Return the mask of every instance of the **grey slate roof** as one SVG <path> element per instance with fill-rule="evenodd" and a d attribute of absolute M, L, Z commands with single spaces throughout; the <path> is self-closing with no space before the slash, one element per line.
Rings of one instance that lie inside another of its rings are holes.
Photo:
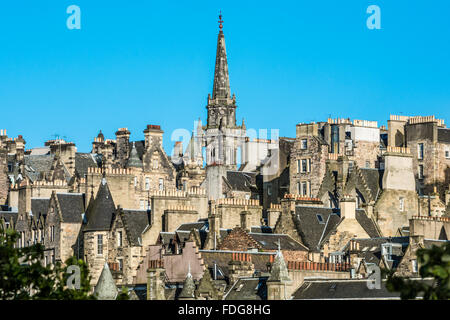
<path fill-rule="evenodd" d="M 105 263 L 104 267 L 98 281 L 94 291 L 94 296 L 99 300 L 113 300 L 117 297 L 118 291 L 116 286 L 112 275 L 107 263 Z"/>
<path fill-rule="evenodd" d="M 184 281 L 182 290 L 179 295 L 179 298 L 185 298 L 185 299 L 189 298 L 193 299 L 195 296 L 195 291 L 196 287 L 192 276 L 190 272 L 189 272 L 186 277 L 185 281 Z"/>
<path fill-rule="evenodd" d="M 381 248 L 382 244 L 387 243 L 398 243 L 402 245 L 402 251 L 400 255 L 393 255 L 390 267 L 395 268 L 400 263 L 405 251 L 409 245 L 409 237 L 377 237 L 379 238 L 355 239 L 354 241 L 359 244 L 358 256 L 364 258 L 366 263 L 373 263 L 377 265 L 379 264 L 382 257 L 381 253 L 382 249 Z M 348 248 L 348 243 L 344 249 Z"/>
<path fill-rule="evenodd" d="M 301 235 L 303 242 L 311 251 L 315 252 L 319 251 L 320 245 L 325 238 L 334 230 L 340 221 L 339 209 L 326 208 L 318 207 L 296 206 L 295 222 L 298 228 L 299 234 Z M 322 218 L 321 222 L 318 218 L 319 214 Z"/>
<path fill-rule="evenodd" d="M 148 214 L 146 210 L 128 210 L 124 209 L 121 216 L 124 224 L 127 235 L 129 241 L 132 246 L 138 246 L 142 244 L 142 241 L 140 244 L 139 239 L 143 231 L 149 223 Z"/>
<path fill-rule="evenodd" d="M 426 249 L 430 249 L 433 245 L 439 247 L 449 242 L 448 240 L 440 240 L 428 239 L 424 239 L 424 245 Z"/>
<path fill-rule="evenodd" d="M 380 237 L 381 235 L 377 227 L 376 222 L 367 216 L 365 210 L 360 209 L 356 209 L 355 217 L 358 222 L 371 238 Z"/>
<path fill-rule="evenodd" d="M 89 206 L 87 210 L 86 215 L 87 223 L 84 228 L 84 231 L 109 231 L 111 227 L 112 221 L 116 208 L 111 194 L 107 183 L 102 181 L 101 183 L 94 201 Z"/>
<path fill-rule="evenodd" d="M 382 177 L 383 177 L 384 170 L 373 169 L 367 168 L 360 168 L 361 172 L 366 183 L 375 200 L 381 190 Z"/>
<path fill-rule="evenodd" d="M 47 214 L 50 202 L 50 198 L 31 198 L 31 210 L 33 214 L 33 216 L 38 217 L 41 215 L 45 215 Z"/>
<path fill-rule="evenodd" d="M 249 235 L 262 246 L 262 249 L 267 250 L 278 250 L 278 242 L 279 240 L 281 250 L 296 250 L 307 251 L 308 249 L 304 246 L 293 239 L 288 235 L 282 234 L 258 233 L 251 232 Z"/>
<path fill-rule="evenodd" d="M 6 211 L 0 211 L 0 219 L 4 219 L 7 222 L 11 223 L 15 225 L 18 217 L 18 212 Z"/>
<path fill-rule="evenodd" d="M 213 268 L 215 263 L 216 263 L 219 268 L 226 278 L 229 276 L 229 267 L 228 263 L 232 260 L 232 251 L 210 250 L 200 250 L 203 259 L 205 264 L 209 268 Z M 253 265 L 254 263 L 255 272 L 268 272 L 268 264 L 270 264 L 270 257 L 275 255 L 273 254 L 262 253 L 256 252 L 251 252 L 251 258 Z"/>
<path fill-rule="evenodd" d="M 438 142 L 449 144 L 450 144 L 450 128 L 438 128 Z"/>
<path fill-rule="evenodd" d="M 50 171 L 54 159 L 54 155 L 24 155 L 25 169 L 25 174 L 29 177 L 32 182 L 40 179 L 41 173 L 48 172 Z"/>
<path fill-rule="evenodd" d="M 62 217 L 64 222 L 69 223 L 82 223 L 82 215 L 85 211 L 84 202 L 84 194 L 72 193 L 58 193 L 56 194 L 61 210 Z"/>
<path fill-rule="evenodd" d="M 134 167 L 138 168 L 142 168 L 143 166 L 142 160 L 139 157 L 135 144 L 133 144 L 130 154 L 129 158 L 127 161 L 127 168 Z"/>
<path fill-rule="evenodd" d="M 382 280 L 381 289 L 369 289 L 367 285 L 367 280 L 353 279 L 338 280 L 334 279 L 329 280 L 306 280 L 293 295 L 293 300 L 328 299 L 388 299 L 399 299 L 401 295 L 397 292 L 389 292 L 386 287 L 386 281 Z"/>
<path fill-rule="evenodd" d="M 256 188 L 256 173 L 249 172 L 233 171 L 227 171 L 226 181 L 227 180 L 233 190 L 240 191 L 251 192 L 252 188 Z"/>
<path fill-rule="evenodd" d="M 267 300 L 267 287 L 266 285 L 267 277 L 254 277 L 252 278 L 240 278 L 229 291 L 226 295 L 224 300 Z"/>
<path fill-rule="evenodd" d="M 90 153 L 78 153 L 78 151 L 75 155 L 75 171 L 82 177 L 86 174 L 88 173 L 88 168 L 92 167 L 96 168 L 100 166 L 101 162 L 101 155 Z"/>
<path fill-rule="evenodd" d="M 129 142 L 129 149 L 132 150 L 134 143 L 135 149 L 136 147 L 137 154 L 140 160 L 142 161 L 144 152 L 145 150 L 145 142 L 144 140 L 140 140 L 140 141 Z"/>

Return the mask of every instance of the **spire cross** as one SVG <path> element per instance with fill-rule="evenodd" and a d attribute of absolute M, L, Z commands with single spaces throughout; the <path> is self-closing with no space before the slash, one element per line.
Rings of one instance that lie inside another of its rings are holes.
<path fill-rule="evenodd" d="M 221 32 L 223 27 L 223 23 L 224 21 L 222 19 L 222 15 L 220 10 L 219 15 L 219 27 Z"/>

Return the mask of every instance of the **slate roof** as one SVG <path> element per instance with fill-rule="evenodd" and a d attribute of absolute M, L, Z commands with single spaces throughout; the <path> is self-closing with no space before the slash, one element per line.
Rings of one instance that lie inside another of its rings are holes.
<path fill-rule="evenodd" d="M 445 144 L 450 144 L 450 129 L 448 128 L 438 128 L 438 142 L 447 143 Z"/>
<path fill-rule="evenodd" d="M 50 171 L 54 159 L 54 155 L 24 155 L 25 169 L 25 174 L 29 177 L 32 182 L 40 179 L 41 173 L 48 172 Z"/>
<path fill-rule="evenodd" d="M 366 263 L 373 263 L 379 265 L 380 261 L 382 257 L 381 252 L 381 248 L 382 244 L 387 243 L 398 243 L 402 245 L 402 251 L 401 255 L 392 255 L 392 261 L 389 267 L 396 268 L 400 262 L 405 252 L 409 245 L 409 237 L 377 237 L 379 238 L 355 239 L 353 240 L 359 244 L 358 256 L 364 258 Z M 344 251 L 346 251 L 349 244 L 344 247 Z"/>
<path fill-rule="evenodd" d="M 430 249 L 433 245 L 439 247 L 449 242 L 449 240 L 442 240 L 428 239 L 424 239 L 424 245 L 426 249 Z"/>
<path fill-rule="evenodd" d="M 133 144 L 130 154 L 130 155 L 127 161 L 127 168 L 133 167 L 142 168 L 143 166 L 142 160 L 139 157 L 135 144 Z"/>
<path fill-rule="evenodd" d="M 143 244 L 138 241 L 142 233 L 149 223 L 148 214 L 146 210 L 129 210 L 123 209 L 122 212 L 121 217 L 124 224 L 127 235 L 129 241 L 132 246 L 139 246 Z"/>
<path fill-rule="evenodd" d="M 389 292 L 386 287 L 386 280 L 382 280 L 381 287 L 380 289 L 369 289 L 367 285 L 367 280 L 355 279 L 345 279 L 343 280 L 332 279 L 328 280 L 307 280 L 297 289 L 293 295 L 293 300 L 304 300 L 325 299 L 329 300 L 338 299 L 400 299 L 400 292 Z"/>
<path fill-rule="evenodd" d="M 249 172 L 235 171 L 227 171 L 226 181 L 228 182 L 232 189 L 238 191 L 251 192 L 252 188 L 256 188 L 256 173 Z"/>
<path fill-rule="evenodd" d="M 144 152 L 145 150 L 145 142 L 144 140 L 140 140 L 140 141 L 129 142 L 129 149 L 132 150 L 134 143 L 135 149 L 136 147 L 137 154 L 140 160 L 142 161 Z"/>
<path fill-rule="evenodd" d="M 85 211 L 84 202 L 84 194 L 74 193 L 58 193 L 56 194 L 61 210 L 62 217 L 64 222 L 69 223 L 82 223 L 82 215 Z"/>
<path fill-rule="evenodd" d="M 375 221 L 370 218 L 369 217 L 366 213 L 365 210 L 360 209 L 356 209 L 355 217 L 358 222 L 371 238 L 380 237 L 381 235 L 378 229 Z"/>
<path fill-rule="evenodd" d="M 320 249 L 320 245 L 325 238 L 336 228 L 340 221 L 339 209 L 318 207 L 296 206 L 295 215 L 295 222 L 304 244 L 313 252 L 318 252 Z M 323 218 L 319 222 L 318 214 Z"/>
<path fill-rule="evenodd" d="M 31 198 L 31 210 L 32 212 L 35 217 L 39 217 L 41 215 L 45 215 L 47 214 L 50 202 L 50 198 Z"/>
<path fill-rule="evenodd" d="M 98 281 L 94 291 L 94 296 L 96 296 L 98 300 L 113 300 L 117 297 L 118 291 L 114 280 L 110 270 L 107 263 L 105 264 Z"/>
<path fill-rule="evenodd" d="M 253 277 L 251 278 L 240 278 L 226 294 L 223 300 L 267 300 L 267 289 L 266 282 L 268 278 L 266 277 Z"/>
<path fill-rule="evenodd" d="M 229 268 L 228 264 L 232 259 L 232 253 L 237 251 L 206 250 L 205 250 L 199 250 L 206 266 L 209 268 L 213 268 L 215 263 L 227 279 L 229 275 Z M 268 272 L 268 264 L 270 264 L 270 257 L 275 255 L 273 252 L 273 254 L 254 252 L 246 252 L 251 255 L 252 263 L 254 264 L 255 272 Z"/>
<path fill-rule="evenodd" d="M 383 177 L 384 170 L 373 169 L 369 168 L 360 168 L 360 170 L 367 185 L 370 190 L 371 193 L 375 200 L 381 190 L 382 177 Z"/>
<path fill-rule="evenodd" d="M 111 227 L 112 221 L 116 208 L 113 200 L 106 180 L 102 180 L 96 196 L 94 201 L 89 206 L 86 215 L 87 223 L 84 228 L 84 231 L 109 231 Z"/>
<path fill-rule="evenodd" d="M 13 224 L 14 225 L 15 225 L 18 217 L 18 212 L 6 211 L 0 211 L 0 219 L 4 219 L 5 221 Z"/>
<path fill-rule="evenodd" d="M 273 228 L 268 226 L 252 226 L 250 230 L 251 233 L 273 233 Z"/>
<path fill-rule="evenodd" d="M 308 249 L 303 245 L 299 243 L 293 239 L 288 235 L 284 234 L 280 234 L 258 233 L 252 233 L 252 232 L 248 234 L 261 245 L 262 249 L 267 250 L 278 250 L 278 241 L 280 241 L 280 246 L 281 250 L 293 250 L 308 251 Z"/>
<path fill-rule="evenodd" d="M 78 151 L 75 155 L 75 171 L 82 177 L 86 174 L 88 173 L 88 168 L 93 167 L 95 168 L 100 167 L 101 163 L 101 155 L 92 153 L 78 153 Z"/>
<path fill-rule="evenodd" d="M 209 227 L 208 226 L 207 220 L 200 220 L 197 222 L 181 224 L 177 229 L 177 231 L 190 231 L 193 229 L 199 229 L 199 230 L 205 227 Z"/>

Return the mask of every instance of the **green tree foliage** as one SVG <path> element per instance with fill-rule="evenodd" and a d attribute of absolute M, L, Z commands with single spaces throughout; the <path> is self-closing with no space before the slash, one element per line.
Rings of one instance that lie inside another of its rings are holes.
<path fill-rule="evenodd" d="M 128 294 L 128 288 L 126 287 L 122 287 L 121 291 L 118 294 L 116 298 L 116 300 L 129 300 L 130 298 Z"/>
<path fill-rule="evenodd" d="M 23 299 L 27 300 L 32 299 L 56 299 L 60 300 L 89 299 L 95 299 L 90 293 L 90 279 L 87 265 L 81 260 L 77 260 L 74 256 L 67 260 L 63 268 L 59 262 L 51 266 L 44 266 L 42 262 L 44 258 L 44 248 L 41 244 L 37 244 L 22 248 L 15 247 L 19 234 L 11 229 L 4 229 L 0 224 L 0 299 Z M 80 268 L 80 289 L 68 289 L 67 284 L 71 273 L 68 272 L 68 266 L 75 265 Z"/>
<path fill-rule="evenodd" d="M 387 278 L 387 288 L 391 291 L 400 292 L 401 299 L 414 299 L 420 295 L 423 295 L 423 299 L 428 300 L 446 300 L 450 299 L 450 242 L 440 247 L 434 245 L 429 249 L 421 249 L 417 250 L 417 260 L 420 267 L 419 269 L 419 273 L 422 279 L 431 278 L 432 280 L 428 282 L 410 280 L 395 276 L 390 272 Z"/>

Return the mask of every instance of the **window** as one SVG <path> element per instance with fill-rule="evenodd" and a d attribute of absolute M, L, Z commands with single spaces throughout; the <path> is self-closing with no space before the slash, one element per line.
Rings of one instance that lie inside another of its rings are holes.
<path fill-rule="evenodd" d="M 307 139 L 302 139 L 301 142 L 301 149 L 303 150 L 307 149 Z"/>
<path fill-rule="evenodd" d="M 97 237 L 97 253 L 98 255 L 102 255 L 103 253 L 103 235 L 99 234 Z"/>
<path fill-rule="evenodd" d="M 164 188 L 164 181 L 161 177 L 159 180 L 159 189 L 161 192 Z"/>
<path fill-rule="evenodd" d="M 145 179 L 145 190 L 149 190 L 150 188 L 150 180 L 147 176 Z"/>
<path fill-rule="evenodd" d="M 267 193 L 269 196 L 272 195 L 272 185 L 269 184 L 267 187 Z"/>
<path fill-rule="evenodd" d="M 424 167 L 423 165 L 419 165 L 418 168 L 418 179 L 423 179 L 424 177 Z"/>
<path fill-rule="evenodd" d="M 302 193 L 300 191 L 300 182 L 297 182 L 297 194 L 298 194 Z"/>
<path fill-rule="evenodd" d="M 145 210 L 145 200 L 140 200 L 140 208 L 141 210 Z"/>
<path fill-rule="evenodd" d="M 297 161 L 297 173 L 300 173 L 301 169 L 300 170 L 301 166 L 301 162 L 299 158 Z"/>
<path fill-rule="evenodd" d="M 365 166 L 366 168 L 370 168 L 370 161 L 366 161 Z"/>
<path fill-rule="evenodd" d="M 302 171 L 300 172 L 306 172 L 308 171 L 307 168 L 308 170 L 307 165 L 307 161 L 308 160 L 304 159 L 300 162 L 302 163 L 301 169 Z"/>
<path fill-rule="evenodd" d="M 450 150 L 445 150 L 445 158 L 449 159 L 450 157 Z"/>
<path fill-rule="evenodd" d="M 302 188 L 301 193 L 302 196 L 306 196 L 307 194 L 307 182 L 302 182 L 301 187 Z"/>
<path fill-rule="evenodd" d="M 123 271 L 123 259 L 118 259 L 118 263 L 119 271 Z"/>
<path fill-rule="evenodd" d="M 118 231 L 117 233 L 117 237 L 118 243 L 117 241 L 118 247 L 122 247 L 123 243 L 122 235 L 122 231 Z"/>
<path fill-rule="evenodd" d="M 401 197 L 399 199 L 399 208 L 402 213 L 405 209 L 404 199 L 405 198 Z"/>
<path fill-rule="evenodd" d="M 423 143 L 419 143 L 418 146 L 418 159 L 423 159 L 424 155 L 424 145 Z"/>
<path fill-rule="evenodd" d="M 137 185 L 138 179 L 135 175 L 134 180 L 134 187 L 138 186 Z"/>
<path fill-rule="evenodd" d="M 13 172 L 13 164 L 14 163 L 10 162 L 8 164 L 8 172 Z"/>
<path fill-rule="evenodd" d="M 158 169 L 158 161 L 159 160 L 155 159 L 153 161 L 153 169 Z"/>
<path fill-rule="evenodd" d="M 316 216 L 319 223 L 320 224 L 324 224 L 324 222 L 323 217 L 319 214 L 316 215 Z"/>
<path fill-rule="evenodd" d="M 50 240 L 52 243 L 55 239 L 55 231 L 54 226 L 51 226 L 50 229 Z"/>
<path fill-rule="evenodd" d="M 411 260 L 412 266 L 412 272 L 418 272 L 418 269 L 417 260 L 413 259 L 415 260 Z"/>
<path fill-rule="evenodd" d="M 45 266 L 49 265 L 48 264 L 48 256 L 45 256 Z"/>

